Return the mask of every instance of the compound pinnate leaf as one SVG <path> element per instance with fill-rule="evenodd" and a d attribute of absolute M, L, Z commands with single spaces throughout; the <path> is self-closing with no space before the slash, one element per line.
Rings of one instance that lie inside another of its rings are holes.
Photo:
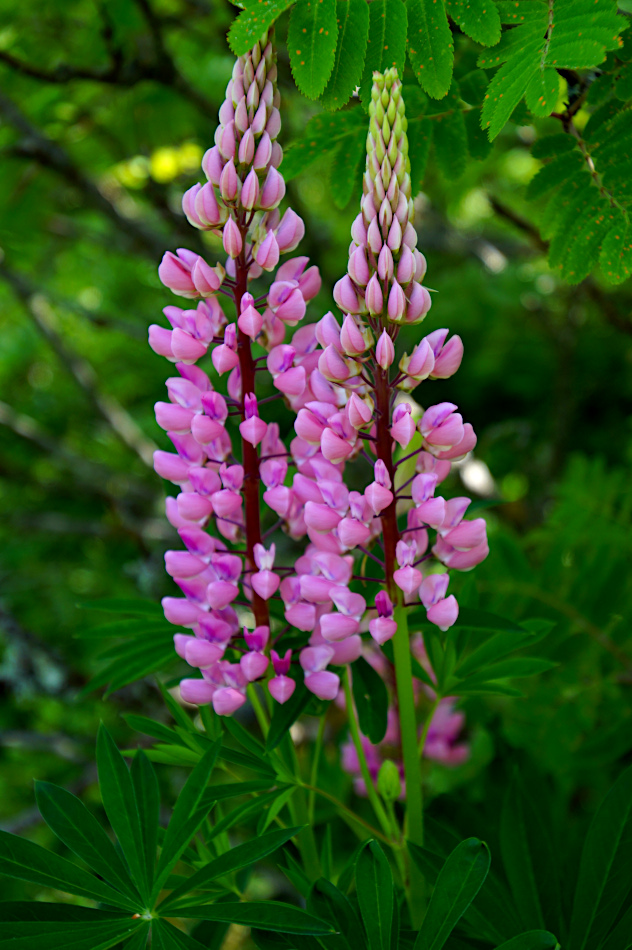
<path fill-rule="evenodd" d="M 552 97 L 552 77 L 543 75 L 551 69 L 593 68 L 604 60 L 607 50 L 618 48 L 621 29 L 615 0 L 552 0 L 548 5 L 533 0 L 528 4 L 521 2 L 515 4 L 515 19 L 511 19 L 506 8 L 514 4 L 499 4 L 499 11 L 504 22 L 521 24 L 504 34 L 498 46 L 479 57 L 478 64 L 485 68 L 501 65 L 490 83 L 482 112 L 481 123 L 492 141 L 499 133 L 529 88 L 527 104 L 536 106 L 535 114 L 544 116 Z"/>
<path fill-rule="evenodd" d="M 373 71 L 383 72 L 389 68 L 394 67 L 398 69 L 399 74 L 403 75 L 406 51 L 407 9 L 403 0 L 373 0 L 369 5 L 369 29 L 364 71 L 360 86 L 360 95 L 364 103 L 368 104 L 372 85 Z"/>
<path fill-rule="evenodd" d="M 312 117 L 307 124 L 303 137 L 296 142 L 285 152 L 282 167 L 285 180 L 289 181 L 320 158 L 330 156 L 342 141 L 350 137 L 355 138 L 362 133 L 366 137 L 366 116 L 361 108 L 352 108 L 336 115 L 322 114 Z M 292 698 L 299 692 L 298 687 Z M 290 704 L 286 703 L 283 707 L 276 708 L 285 708 Z"/>
<path fill-rule="evenodd" d="M 361 81 L 365 60 L 369 26 L 369 7 L 365 0 L 337 0 L 336 9 L 338 28 L 337 44 L 332 72 L 321 98 L 321 102 L 324 108 L 333 111 L 345 105 Z"/>
<path fill-rule="evenodd" d="M 490 867 L 490 854 L 486 844 L 475 838 L 469 838 L 459 844 L 448 857 L 439 874 L 420 930 L 413 950 L 441 950 L 459 920 L 465 912 L 482 886 Z"/>
<path fill-rule="evenodd" d="M 475 41 L 486 46 L 492 46 L 499 42 L 501 35 L 501 23 L 499 14 L 495 5 L 487 0 L 446 0 L 446 12 L 458 25 L 460 29 Z"/>
<path fill-rule="evenodd" d="M 240 56 L 248 52 L 284 11 L 293 4 L 295 0 L 252 0 L 233 22 L 228 34 L 229 46 L 235 55 Z"/>
<path fill-rule="evenodd" d="M 415 74 L 422 88 L 433 98 L 442 99 L 448 92 L 452 78 L 454 49 L 452 35 L 448 22 L 443 0 L 407 0 L 408 26 L 408 55 Z"/>
<path fill-rule="evenodd" d="M 288 31 L 288 48 L 292 73 L 297 86 L 302 93 L 309 98 L 315 99 L 323 92 L 334 66 L 338 27 L 336 13 L 336 0 L 298 0 L 292 9 Z"/>

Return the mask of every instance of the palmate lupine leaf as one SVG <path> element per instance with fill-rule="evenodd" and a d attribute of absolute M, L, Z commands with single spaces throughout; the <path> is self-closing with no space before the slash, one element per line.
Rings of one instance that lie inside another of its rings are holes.
<path fill-rule="evenodd" d="M 533 149 L 534 157 L 553 159 L 541 168 L 528 187 L 527 195 L 531 200 L 548 195 L 548 201 L 541 224 L 542 235 L 550 240 L 549 263 L 570 283 L 580 283 L 599 262 L 604 279 L 614 285 L 626 280 L 632 272 L 632 231 L 630 227 L 630 211 L 632 204 L 632 108 L 607 103 L 592 116 L 582 134 L 549 136 L 536 143 Z"/>
<path fill-rule="evenodd" d="M 391 943 L 392 926 L 395 902 L 394 885 L 389 863 L 378 843 L 371 839 L 361 852 L 356 863 L 356 887 L 359 906 L 367 937 L 369 950 L 389 950 Z"/>
<path fill-rule="evenodd" d="M 488 873 L 491 859 L 487 845 L 476 838 L 470 838 L 461 842 L 448 857 L 439 874 L 420 930 L 414 946 L 415 950 L 441 950 L 452 931 L 471 903 L 483 884 Z"/>
<path fill-rule="evenodd" d="M 551 0 L 547 3 L 536 0 L 517 0 L 517 2 L 497 4 L 504 23 L 520 25 L 504 33 L 499 44 L 479 57 L 478 64 L 484 68 L 500 67 L 490 82 L 482 112 L 481 124 L 492 140 L 498 135 L 525 94 L 530 108 L 538 115 L 547 115 L 554 97 L 557 69 L 589 69 L 604 61 L 607 50 L 618 49 L 620 45 L 619 35 L 624 25 L 617 13 L 616 0 Z"/>

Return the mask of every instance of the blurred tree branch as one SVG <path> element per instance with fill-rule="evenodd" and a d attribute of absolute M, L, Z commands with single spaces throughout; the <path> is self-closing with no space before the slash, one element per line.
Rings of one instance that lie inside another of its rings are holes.
<path fill-rule="evenodd" d="M 101 392 L 96 374 L 92 366 L 83 358 L 72 352 L 55 328 L 55 318 L 54 313 L 46 297 L 40 293 L 34 293 L 32 287 L 17 273 L 7 268 L 4 263 L 0 263 L 0 278 L 6 281 L 12 289 L 39 330 L 56 354 L 61 363 L 74 378 L 98 413 L 104 418 L 127 447 L 132 449 L 147 466 L 153 467 L 153 453 L 157 447 L 154 442 L 145 435 L 137 424 L 115 398 Z"/>
<path fill-rule="evenodd" d="M 585 279 L 580 285 L 589 297 L 597 306 L 610 324 L 622 333 L 632 335 L 632 320 L 629 315 L 624 315 L 619 309 L 612 296 L 603 291 L 592 276 Z M 541 236 L 538 228 L 489 192 L 487 196 L 490 205 L 496 214 L 512 224 L 529 237 L 532 243 L 543 253 L 548 254 L 549 244 Z"/>
<path fill-rule="evenodd" d="M 109 53 L 109 64 L 100 68 L 89 68 L 63 63 L 49 70 L 25 61 L 4 50 L 0 50 L 0 61 L 18 73 L 43 82 L 62 85 L 75 80 L 90 81 L 130 88 L 143 81 L 153 81 L 174 90 L 187 99 L 204 115 L 215 120 L 217 109 L 203 94 L 193 87 L 178 69 L 165 43 L 162 22 L 147 0 L 136 0 L 136 4 L 141 11 L 147 24 L 153 47 L 153 58 L 147 61 L 138 57 L 126 58 L 122 49 L 114 44 L 112 25 L 108 17 L 106 4 L 100 4 L 100 11 L 103 18 L 102 36 Z"/>

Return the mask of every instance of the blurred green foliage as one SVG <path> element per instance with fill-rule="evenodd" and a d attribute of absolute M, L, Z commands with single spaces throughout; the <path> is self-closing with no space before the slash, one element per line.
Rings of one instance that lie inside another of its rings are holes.
<path fill-rule="evenodd" d="M 156 600 L 172 590 L 161 557 L 175 537 L 163 517 L 164 487 L 147 463 L 154 443 L 166 447 L 151 408 L 164 394 L 165 363 L 146 346 L 146 329 L 169 300 L 155 273 L 161 249 L 184 245 L 202 251 L 206 242 L 180 214 L 180 194 L 197 179 L 201 154 L 212 142 L 217 112 L 233 61 L 224 37 L 235 10 L 203 0 L 70 0 L 64 3 L 0 0 L 0 249 L 0 724 L 0 798 L 3 827 L 50 842 L 33 809 L 32 778 L 54 781 L 95 802 L 93 741 L 99 719 L 105 719 L 122 747 L 140 741 L 119 716 L 124 711 L 166 719 L 162 698 L 151 680 L 135 683 L 103 701 L 100 693 L 78 696 L 97 669 L 98 644 L 74 636 L 94 619 L 76 605 L 91 598 L 142 596 Z M 422 333 L 445 325 L 464 339 L 466 356 L 458 376 L 437 386 L 438 398 L 456 401 L 479 435 L 475 464 L 459 469 L 466 490 L 503 503 L 488 509 L 491 556 L 475 573 L 458 578 L 463 602 L 516 620 L 545 616 L 557 625 L 538 650 L 558 667 L 524 683 L 524 698 L 472 698 L 464 701 L 473 752 L 469 762 L 452 771 L 433 764 L 427 776 L 435 813 L 465 834 L 482 835 L 495 849 L 501 800 L 514 765 L 519 764 L 567 837 L 566 861 L 573 864 L 590 815 L 632 754 L 632 674 L 631 612 L 632 336 L 631 287 L 605 288 L 596 275 L 571 288 L 551 272 L 525 189 L 540 165 L 529 152 L 533 140 L 557 130 L 551 118 L 526 125 L 519 109 L 483 161 L 471 161 L 456 182 L 443 176 L 439 151 L 432 151 L 416 209 L 416 224 L 435 296 Z M 307 222 L 303 251 L 321 267 L 324 288 L 307 313 L 315 321 L 332 305 L 331 288 L 344 271 L 355 198 L 344 211 L 335 208 L 322 161 L 291 180 L 287 198 Z M 292 82 L 286 50 L 279 49 L 280 84 L 285 112 L 284 146 L 300 135 L 318 107 L 301 98 Z M 333 716 L 322 781 L 341 783 L 334 770 L 342 720 Z M 166 798 L 176 794 L 184 775 L 161 766 Z M 12 898 L 39 893 L 16 882 L 6 886 Z M 464 491 L 455 474 L 452 493 Z"/>

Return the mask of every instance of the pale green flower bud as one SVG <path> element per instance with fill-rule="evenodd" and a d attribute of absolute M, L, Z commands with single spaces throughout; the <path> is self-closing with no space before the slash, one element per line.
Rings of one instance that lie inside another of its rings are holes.
<path fill-rule="evenodd" d="M 397 800 L 401 793 L 401 782 L 398 768 L 395 763 L 390 760 L 385 760 L 382 764 L 378 775 L 377 784 L 377 788 L 378 792 L 385 802 L 393 802 Z"/>

